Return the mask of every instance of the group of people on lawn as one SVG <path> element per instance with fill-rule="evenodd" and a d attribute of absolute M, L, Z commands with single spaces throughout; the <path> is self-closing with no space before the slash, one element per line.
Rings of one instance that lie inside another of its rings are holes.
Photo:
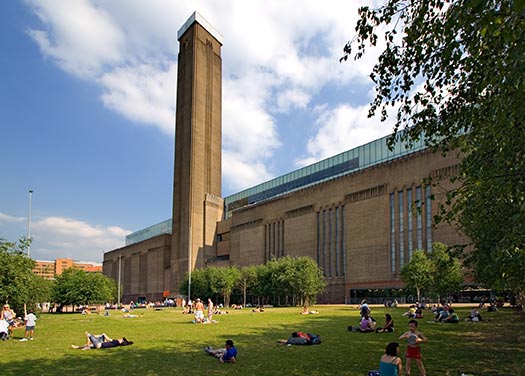
<path fill-rule="evenodd" d="M 37 318 L 31 309 L 28 311 L 24 303 L 24 317 L 23 321 L 19 318 L 17 318 L 16 313 L 11 309 L 10 305 L 6 303 L 3 307 L 0 316 L 0 339 L 5 341 L 11 337 L 13 329 L 21 327 L 25 324 L 25 335 L 20 341 L 34 340 L 34 334 L 36 323 Z"/>
<path fill-rule="evenodd" d="M 399 337 L 400 340 L 407 339 L 406 358 L 406 374 L 410 374 L 412 362 L 416 363 L 422 376 L 427 375 L 422 361 L 420 344 L 427 341 L 425 335 L 418 330 L 418 321 L 411 317 L 417 317 L 417 313 L 409 310 L 408 330 Z M 364 333 L 386 333 L 394 331 L 394 321 L 390 313 L 385 313 L 385 322 L 383 326 L 377 328 L 376 321 L 371 315 L 371 311 L 366 301 L 363 301 L 359 308 L 361 316 L 359 326 L 349 326 L 347 330 Z M 398 354 L 400 345 L 398 342 L 390 342 L 386 347 L 385 351 L 380 360 L 380 369 L 376 371 L 370 371 L 369 375 L 393 376 L 402 375 L 402 360 Z M 75 349 L 87 350 L 92 349 L 102 349 L 130 345 L 134 343 L 124 338 L 112 339 L 104 333 L 97 335 L 86 332 L 86 343 L 80 346 L 72 345 Z M 204 349 L 206 353 L 215 357 L 222 363 L 236 363 L 237 349 L 232 340 L 227 339 L 222 349 L 214 349 L 208 346 Z M 297 331 L 286 340 L 279 340 L 278 342 L 289 345 L 309 345 L 321 343 L 321 336 Z M 446 322 L 459 322 L 459 318 L 450 305 L 444 304 L 438 307 L 434 305 L 431 310 L 435 317 L 435 321 Z M 16 325 L 16 316 L 7 303 L 3 308 L 0 320 L 0 337 L 4 331 L 7 337 L 12 327 Z M 198 298 L 195 305 L 195 322 L 211 322 L 214 306 L 212 300 L 208 298 L 207 318 L 204 317 L 205 306 Z M 26 337 L 33 339 L 36 316 L 31 312 L 25 313 L 26 329 Z M 473 308 L 467 320 L 476 321 L 482 321 L 478 310 Z M 301 314 L 319 313 L 316 311 L 311 311 L 305 306 Z"/>
<path fill-rule="evenodd" d="M 418 322 L 415 318 L 415 310 L 413 311 L 414 316 L 408 323 L 408 330 L 399 337 L 400 340 L 407 339 L 407 345 L 405 357 L 406 359 L 406 374 L 410 376 L 412 361 L 416 363 L 422 376 L 427 375 L 422 361 L 420 344 L 428 340 L 423 333 L 418 330 Z M 380 370 L 369 371 L 369 376 L 395 376 L 402 375 L 402 360 L 398 354 L 400 345 L 398 342 L 391 342 L 386 346 L 385 353 L 381 356 L 380 363 Z M 394 321 L 390 313 L 385 313 L 385 324 L 381 327 L 376 327 L 376 320 L 372 318 L 370 308 L 365 299 L 360 306 L 360 311 L 361 317 L 359 326 L 355 327 L 351 326 L 347 327 L 349 331 L 365 333 L 386 333 L 394 331 Z"/>

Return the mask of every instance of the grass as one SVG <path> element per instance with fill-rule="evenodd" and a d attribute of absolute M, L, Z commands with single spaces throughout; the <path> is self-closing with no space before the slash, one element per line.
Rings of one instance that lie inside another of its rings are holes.
<path fill-rule="evenodd" d="M 319 315 L 299 315 L 301 308 L 271 308 L 262 313 L 251 313 L 248 309 L 214 317 L 220 322 L 214 325 L 196 325 L 191 323 L 191 318 L 177 309 L 148 310 L 135 310 L 137 314 L 144 313 L 142 318 L 123 318 L 121 312 L 112 312 L 110 317 L 74 314 L 42 314 L 37 323 L 35 341 L 19 342 L 24 333 L 23 329 L 15 329 L 14 338 L 0 344 L 0 369 L 3 375 L 117 375 L 121 374 L 142 375 L 169 375 L 181 372 L 188 375 L 366 375 L 368 370 L 377 369 L 379 358 L 388 342 L 395 341 L 406 329 L 407 318 L 401 316 L 403 308 L 388 309 L 396 323 L 396 333 L 374 334 L 347 332 L 346 326 L 358 324 L 359 311 L 353 306 L 318 306 Z M 522 375 L 525 362 L 525 322 L 513 311 L 505 309 L 495 313 L 484 313 L 484 321 L 476 323 L 443 324 L 429 323 L 430 312 L 425 312 L 428 318 L 421 319 L 419 328 L 429 339 L 422 349 L 427 375 L 456 375 L 459 371 L 475 375 Z M 84 344 L 84 331 L 95 333 L 105 332 L 111 337 L 125 336 L 135 342 L 134 346 L 101 350 L 82 351 L 71 349 L 70 344 Z M 220 348 L 226 339 L 233 339 L 239 351 L 237 364 L 219 364 L 215 358 L 206 355 L 202 349 L 207 345 Z M 277 344 L 277 339 L 287 338 L 294 329 L 322 335 L 323 343 L 318 346 L 285 346 Z M 381 324 L 386 308 L 372 308 L 373 315 Z M 468 308 L 458 308 L 459 317 L 467 316 Z M 417 367 L 411 371 L 414 376 L 419 374 Z"/>

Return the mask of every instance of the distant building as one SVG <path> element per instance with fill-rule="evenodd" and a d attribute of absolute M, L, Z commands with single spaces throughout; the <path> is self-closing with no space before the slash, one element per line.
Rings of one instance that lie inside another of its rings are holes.
<path fill-rule="evenodd" d="M 39 260 L 35 261 L 35 266 L 33 270 L 34 274 L 38 275 L 46 279 L 54 279 L 56 275 L 61 275 L 64 270 L 70 268 L 82 269 L 87 272 L 102 272 L 102 265 L 99 265 L 91 263 L 80 262 L 76 262 L 72 259 L 66 258 L 59 258 L 54 261 L 45 261 Z"/>

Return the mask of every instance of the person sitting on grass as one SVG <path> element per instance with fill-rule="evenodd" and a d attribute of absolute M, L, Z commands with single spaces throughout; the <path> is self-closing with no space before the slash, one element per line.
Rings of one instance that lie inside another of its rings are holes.
<path fill-rule="evenodd" d="M 387 313 L 386 315 L 385 313 L 385 325 L 376 329 L 376 333 L 393 332 L 394 330 L 394 323 L 393 319 L 391 315 Z"/>
<path fill-rule="evenodd" d="M 380 360 L 380 376 L 402 376 L 402 360 L 398 355 L 399 343 L 395 342 L 390 342 L 386 347 L 385 355 L 384 353 Z"/>
<path fill-rule="evenodd" d="M 109 348 L 123 346 L 128 346 L 133 344 L 133 342 L 128 340 L 124 337 L 116 339 L 109 338 L 105 333 L 99 335 L 95 335 L 85 332 L 86 338 L 86 344 L 81 346 L 71 345 L 71 347 L 75 349 L 86 350 L 94 348 L 96 349 Z"/>
<path fill-rule="evenodd" d="M 236 363 L 237 350 L 232 340 L 226 340 L 225 344 L 225 348 L 221 349 L 214 350 L 213 348 L 209 346 L 204 349 L 206 353 L 215 357 L 218 358 L 219 362 L 224 363 Z"/>
<path fill-rule="evenodd" d="M 459 323 L 459 318 L 457 314 L 455 313 L 454 309 L 451 308 L 449 311 L 449 316 L 448 314 L 447 318 L 442 321 L 444 323 Z"/>
<path fill-rule="evenodd" d="M 466 320 L 475 322 L 482 321 L 482 317 L 477 308 L 473 308 L 470 312 L 469 318 L 466 319 Z"/>
<path fill-rule="evenodd" d="M 372 332 L 374 331 L 374 328 L 376 323 L 371 318 L 369 314 L 365 314 L 361 320 L 360 325 L 357 330 L 357 331 L 365 333 Z"/>
<path fill-rule="evenodd" d="M 9 325 L 7 321 L 3 318 L 0 317 L 0 340 L 7 340 L 9 337 Z"/>

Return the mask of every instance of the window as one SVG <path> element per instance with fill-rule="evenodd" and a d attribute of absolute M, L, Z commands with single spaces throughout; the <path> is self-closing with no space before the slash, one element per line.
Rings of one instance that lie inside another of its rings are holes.
<path fill-rule="evenodd" d="M 317 251 L 317 265 L 320 265 L 320 214 L 321 213 L 317 212 Z"/>
<path fill-rule="evenodd" d="M 399 255 L 399 262 L 401 268 L 404 264 L 404 202 L 403 191 L 399 191 L 398 194 L 399 219 Z"/>
<path fill-rule="evenodd" d="M 416 187 L 416 191 L 417 213 L 417 218 L 416 216 L 417 228 L 416 230 L 417 234 L 417 249 L 420 249 L 419 250 L 423 249 L 422 234 L 422 212 L 421 214 L 422 208 L 422 193 L 420 185 L 419 187 Z"/>
<path fill-rule="evenodd" d="M 406 190 L 407 194 L 407 226 L 408 248 L 408 261 L 410 261 L 412 255 L 413 249 L 413 221 L 412 198 L 412 189 L 410 188 Z"/>
<path fill-rule="evenodd" d="M 335 253 L 334 257 L 335 261 L 335 275 L 338 276 L 340 275 L 340 271 L 339 254 L 338 256 L 339 250 L 339 215 L 340 207 L 337 207 L 333 210 L 335 210 L 334 237 L 334 249 Z"/>
<path fill-rule="evenodd" d="M 396 270 L 396 257 L 395 253 L 396 249 L 395 243 L 396 245 L 395 236 L 395 200 L 394 193 L 390 193 L 390 219 L 391 237 L 390 241 L 391 245 L 390 255 L 391 261 L 391 271 L 393 274 Z"/>
<path fill-rule="evenodd" d="M 427 184 L 426 189 L 425 196 L 426 198 L 425 203 L 426 209 L 425 207 L 426 215 L 426 234 L 427 244 L 426 248 L 429 253 L 432 249 L 432 209 L 431 202 L 432 204 L 431 191 L 431 186 Z"/>

